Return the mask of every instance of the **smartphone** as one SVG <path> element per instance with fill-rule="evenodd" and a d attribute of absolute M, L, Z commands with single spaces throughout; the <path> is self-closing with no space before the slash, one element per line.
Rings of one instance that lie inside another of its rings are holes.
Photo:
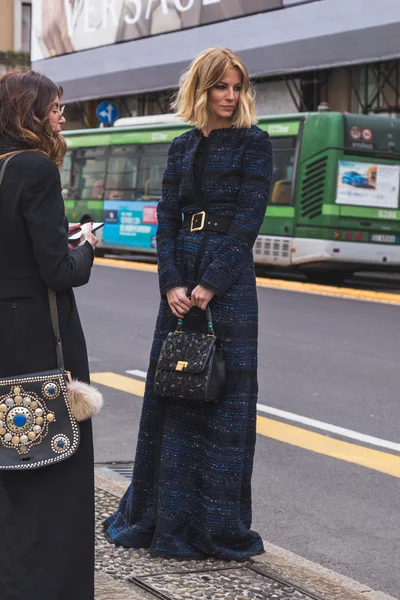
<path fill-rule="evenodd" d="M 80 239 L 82 232 L 82 231 L 84 227 L 89 224 L 84 224 L 78 229 L 76 229 L 72 231 L 68 234 L 68 239 L 71 241 L 76 241 Z M 101 228 L 104 226 L 104 223 L 93 223 L 92 228 L 92 233 Z"/>

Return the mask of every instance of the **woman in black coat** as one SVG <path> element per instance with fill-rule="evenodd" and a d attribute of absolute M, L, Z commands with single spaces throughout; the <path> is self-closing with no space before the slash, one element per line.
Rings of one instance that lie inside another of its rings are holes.
<path fill-rule="evenodd" d="M 69 250 L 66 221 L 58 166 L 65 155 L 66 145 L 60 134 L 64 118 L 59 104 L 62 91 L 45 76 L 29 71 L 11 71 L 0 77 L 0 159 L 6 154 L 21 149 L 29 151 L 13 156 L 8 165 L 0 189 L 0 378 L 43 371 L 57 367 L 54 339 L 49 310 L 48 289 L 56 291 L 65 364 L 74 378 L 89 382 L 89 371 L 85 341 L 72 289 L 89 281 L 96 239 L 89 231 L 78 247 Z M 0 471 L 0 599 L 8 600 L 94 600 L 94 499 L 93 454 L 91 424 L 89 420 L 81 423 L 81 441 L 78 451 L 70 458 L 60 463 L 30 471 Z"/>

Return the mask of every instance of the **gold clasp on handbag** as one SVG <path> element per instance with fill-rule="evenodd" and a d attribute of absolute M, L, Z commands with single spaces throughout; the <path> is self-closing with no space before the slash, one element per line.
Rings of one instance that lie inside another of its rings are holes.
<path fill-rule="evenodd" d="M 191 221 L 190 230 L 191 232 L 196 231 L 200 231 L 203 229 L 205 222 L 206 215 L 205 211 L 201 211 L 201 212 L 193 214 L 192 217 Z"/>
<path fill-rule="evenodd" d="M 178 361 L 177 365 L 176 366 L 176 370 L 179 371 L 183 371 L 188 366 L 188 362 L 184 361 Z"/>

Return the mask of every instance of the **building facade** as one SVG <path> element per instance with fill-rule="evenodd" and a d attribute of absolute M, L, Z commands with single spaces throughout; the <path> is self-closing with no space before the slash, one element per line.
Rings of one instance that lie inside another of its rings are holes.
<path fill-rule="evenodd" d="M 30 62 L 31 29 L 32 9 L 31 0 L 2 0 L 1 7 L 0 32 L 0 74 L 15 66 L 28 66 Z"/>
<path fill-rule="evenodd" d="M 225 46 L 240 54 L 255 81 L 257 93 L 257 110 L 260 115 L 315 110 L 324 102 L 333 110 L 364 113 L 399 114 L 400 110 L 400 0 L 261 0 L 33 0 L 32 58 L 34 67 L 44 72 L 63 86 L 72 126 L 97 126 L 96 107 L 103 100 L 115 101 L 121 117 L 155 114 L 169 111 L 170 98 L 182 72 L 199 52 L 207 47 Z"/>

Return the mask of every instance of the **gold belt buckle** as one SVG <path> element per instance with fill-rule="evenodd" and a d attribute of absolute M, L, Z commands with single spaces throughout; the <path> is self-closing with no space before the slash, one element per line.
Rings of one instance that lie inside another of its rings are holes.
<path fill-rule="evenodd" d="M 177 365 L 175 370 L 178 371 L 183 371 L 188 366 L 188 362 L 184 361 L 178 361 Z"/>
<path fill-rule="evenodd" d="M 192 215 L 190 230 L 191 232 L 196 231 L 201 231 L 203 228 L 205 223 L 206 213 L 205 211 L 201 211 Z M 201 216 L 201 218 L 200 225 L 195 226 L 195 219 Z"/>

